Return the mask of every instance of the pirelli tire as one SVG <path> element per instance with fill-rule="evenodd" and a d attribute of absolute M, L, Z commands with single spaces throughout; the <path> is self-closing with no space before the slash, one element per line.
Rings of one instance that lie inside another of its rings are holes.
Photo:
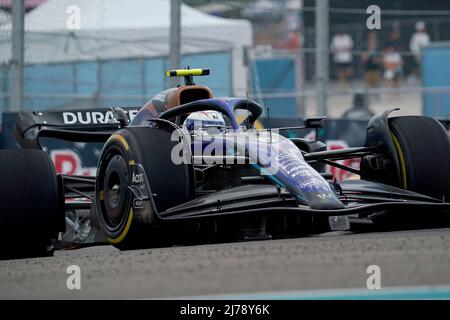
<path fill-rule="evenodd" d="M 190 199 L 193 191 L 193 169 L 191 164 L 175 164 L 171 158 L 172 149 L 179 142 L 171 140 L 171 132 L 163 129 L 144 127 L 128 127 L 115 132 L 106 143 L 103 148 L 98 167 L 96 183 L 95 202 L 95 211 L 100 228 L 110 243 L 121 250 L 167 246 L 170 242 L 154 210 L 159 212 L 182 203 Z M 148 182 L 149 192 L 149 200 L 145 202 L 145 207 L 136 209 L 134 204 L 135 196 L 132 191 L 133 173 L 137 165 L 144 169 L 145 177 L 144 183 Z"/>
<path fill-rule="evenodd" d="M 53 164 L 48 154 L 40 150 L 0 150 L 0 230 L 3 238 L 0 244 L 0 258 L 19 258 L 49 256 L 54 252 L 50 242 L 58 237 L 59 232 L 64 230 L 65 226 L 64 215 L 64 200 Z"/>
<path fill-rule="evenodd" d="M 402 188 L 450 202 L 450 145 L 449 134 L 445 129 L 438 121 L 428 117 L 420 116 L 404 116 L 389 118 L 389 125 L 391 132 L 391 136 L 396 150 L 400 173 L 399 172 L 400 179 L 399 184 Z"/>

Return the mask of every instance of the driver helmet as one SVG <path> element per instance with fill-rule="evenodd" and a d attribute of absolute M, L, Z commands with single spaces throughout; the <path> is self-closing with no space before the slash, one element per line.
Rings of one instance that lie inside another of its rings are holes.
<path fill-rule="evenodd" d="M 182 126 L 183 129 L 191 133 L 196 131 L 200 131 L 208 133 L 214 133 L 223 132 L 226 128 L 226 124 L 224 119 L 221 113 L 216 111 L 210 110 L 206 110 L 192 113 L 187 117 Z"/>

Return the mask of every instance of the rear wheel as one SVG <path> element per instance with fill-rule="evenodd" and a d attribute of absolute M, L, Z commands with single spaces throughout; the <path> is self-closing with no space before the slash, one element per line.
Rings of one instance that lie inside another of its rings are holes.
<path fill-rule="evenodd" d="M 0 150 L 0 230 L 2 237 L 0 244 L 0 258 L 17 258 L 43 256 L 49 255 L 53 252 L 50 245 L 52 239 L 57 239 L 59 231 L 64 231 L 64 205 L 53 164 L 50 158 L 45 152 L 38 150 Z"/>
<path fill-rule="evenodd" d="M 400 179 L 399 183 L 400 187 L 439 199 L 445 199 L 446 202 L 450 202 L 450 144 L 449 135 L 439 122 L 431 118 L 420 116 L 406 116 L 402 117 L 389 118 L 389 126 L 391 130 L 391 135 L 396 149 L 400 170 Z"/>
<path fill-rule="evenodd" d="M 97 218 L 101 229 L 111 244 L 120 249 L 128 249 L 165 246 L 169 243 L 166 235 L 162 233 L 162 229 L 154 210 L 161 211 L 187 201 L 191 196 L 193 189 L 193 174 L 191 165 L 187 164 L 175 165 L 171 158 L 171 152 L 177 142 L 171 140 L 171 133 L 165 130 L 146 127 L 130 127 L 120 130 L 111 136 L 103 149 L 97 174 L 95 202 Z M 136 206 L 133 200 L 135 196 L 132 191 L 133 183 L 144 184 L 147 179 L 151 191 L 148 195 L 151 199 L 141 206 Z M 144 169 L 146 179 L 136 173 L 137 165 Z M 155 203 L 155 207 L 151 206 L 151 202 Z"/>

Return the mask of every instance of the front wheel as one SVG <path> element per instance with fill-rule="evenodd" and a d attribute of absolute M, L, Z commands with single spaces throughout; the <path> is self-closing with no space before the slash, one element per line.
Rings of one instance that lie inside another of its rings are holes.
<path fill-rule="evenodd" d="M 441 124 L 432 118 L 420 116 L 404 116 L 389 118 L 389 125 L 393 142 L 396 150 L 400 172 L 400 179 L 399 183 L 400 187 L 439 199 L 450 202 L 450 144 L 449 135 Z"/>

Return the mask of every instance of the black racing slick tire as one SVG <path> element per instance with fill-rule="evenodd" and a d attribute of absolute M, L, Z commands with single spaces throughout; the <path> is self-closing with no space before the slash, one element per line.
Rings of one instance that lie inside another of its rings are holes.
<path fill-rule="evenodd" d="M 163 233 L 161 226 L 155 211 L 160 212 L 189 200 L 192 196 L 194 185 L 192 164 L 175 164 L 171 158 L 172 149 L 176 145 L 177 141 L 171 141 L 171 133 L 163 129 L 144 127 L 128 127 L 115 132 L 106 143 L 103 148 L 98 168 L 95 193 L 96 213 L 100 228 L 110 243 L 114 246 L 122 250 L 141 248 L 159 247 L 168 245 L 168 239 Z M 133 200 L 137 196 L 132 193 L 132 184 L 137 181 L 148 184 L 150 191 L 148 195 L 149 199 L 142 207 L 137 208 Z M 137 165 L 144 170 L 145 178 L 135 173 Z"/>
<path fill-rule="evenodd" d="M 64 199 L 61 194 L 53 163 L 47 153 L 39 150 L 17 150 L 0 150 L 0 230 L 2 237 L 0 244 L 0 258 L 19 258 L 45 256 L 52 255 L 51 239 L 57 239 L 59 232 L 64 230 Z"/>
<path fill-rule="evenodd" d="M 431 118 L 422 116 L 403 116 L 401 117 L 394 117 L 389 119 L 389 125 L 393 142 L 396 150 L 400 171 L 400 187 L 442 200 L 446 202 L 450 202 L 450 142 L 448 133 L 442 125 L 437 121 Z"/>

